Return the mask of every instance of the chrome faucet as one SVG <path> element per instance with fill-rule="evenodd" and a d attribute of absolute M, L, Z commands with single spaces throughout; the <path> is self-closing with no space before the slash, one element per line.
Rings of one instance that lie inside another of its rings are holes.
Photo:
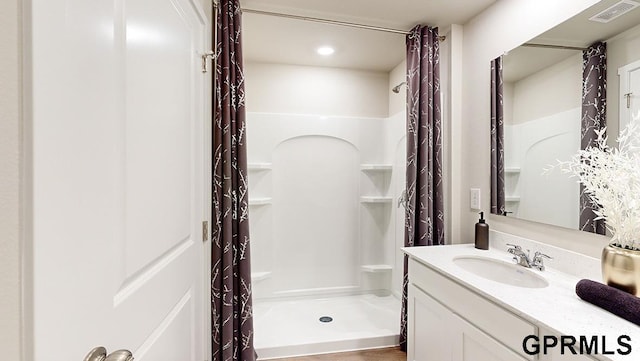
<path fill-rule="evenodd" d="M 506 244 L 511 248 L 508 248 L 507 252 L 514 255 L 513 260 L 518 264 L 524 267 L 529 268 L 535 268 L 541 271 L 545 271 L 545 267 L 543 261 L 544 258 L 551 259 L 553 258 L 538 251 L 535 252 L 533 258 L 530 258 L 530 252 L 529 250 L 525 253 L 519 245 L 511 244 Z"/>
<path fill-rule="evenodd" d="M 537 250 L 534 254 L 533 260 L 531 262 L 531 266 L 536 268 L 541 271 L 545 271 L 545 267 L 543 262 L 543 258 L 549 259 L 553 259 L 553 258 L 549 256 L 538 251 Z"/>
<path fill-rule="evenodd" d="M 522 249 L 521 246 L 513 244 L 507 244 L 507 246 L 512 247 L 508 249 L 508 253 L 510 253 L 514 255 L 513 260 L 518 264 L 522 266 L 527 268 L 531 268 L 532 267 L 531 262 L 529 258 L 530 251 L 528 249 L 526 254 Z"/>

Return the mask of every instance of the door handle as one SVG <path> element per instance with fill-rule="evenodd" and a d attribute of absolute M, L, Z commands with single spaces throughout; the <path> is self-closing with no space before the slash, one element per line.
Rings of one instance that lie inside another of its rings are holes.
<path fill-rule="evenodd" d="M 633 94 L 634 93 L 630 92 L 623 95 L 626 99 L 627 105 L 626 103 L 627 108 L 630 108 L 631 106 L 631 97 Z"/>
<path fill-rule="evenodd" d="M 113 352 L 108 355 L 106 350 L 103 346 L 99 346 L 90 351 L 85 358 L 84 361 L 133 361 L 134 358 L 131 352 L 127 350 L 118 350 Z"/>

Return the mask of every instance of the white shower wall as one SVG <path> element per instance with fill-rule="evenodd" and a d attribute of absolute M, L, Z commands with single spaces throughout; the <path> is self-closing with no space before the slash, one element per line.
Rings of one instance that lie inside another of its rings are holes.
<path fill-rule="evenodd" d="M 398 249 L 402 241 L 403 212 L 397 208 L 397 199 L 404 185 L 404 112 L 388 118 L 349 117 L 248 112 L 247 119 L 250 207 L 250 227 L 252 243 L 252 267 L 254 295 L 255 299 L 299 296 L 365 293 L 369 292 L 398 293 L 401 285 L 402 260 Z"/>
<path fill-rule="evenodd" d="M 505 184 L 507 199 L 506 210 L 513 212 L 514 216 L 548 224 L 577 229 L 579 217 L 579 185 L 576 180 L 557 170 L 545 173 L 545 169 L 561 160 L 568 160 L 580 147 L 580 108 L 575 108 L 515 125 L 505 125 L 505 168 L 519 168 L 519 173 L 505 173 Z M 519 196 L 517 202 L 508 201 L 511 195 Z M 554 203 L 553 207 L 547 206 Z"/>

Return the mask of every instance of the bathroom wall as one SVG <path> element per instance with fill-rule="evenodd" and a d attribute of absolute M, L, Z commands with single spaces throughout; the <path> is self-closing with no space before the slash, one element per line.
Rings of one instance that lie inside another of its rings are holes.
<path fill-rule="evenodd" d="M 505 117 L 505 122 L 511 124 L 518 124 L 541 118 L 566 111 L 581 106 L 582 78 L 582 57 L 581 52 L 577 52 L 566 59 L 516 82 L 513 89 L 513 95 L 512 117 Z"/>
<path fill-rule="evenodd" d="M 388 74 L 383 72 L 366 71 L 336 68 L 264 63 L 248 62 L 245 65 L 246 91 L 246 104 L 248 112 L 312 114 L 365 117 L 387 117 L 389 113 L 388 97 L 389 87 Z"/>
<path fill-rule="evenodd" d="M 560 2 L 552 0 L 515 0 L 511 1 L 499 1 L 464 25 L 464 32 L 462 65 L 464 77 L 464 85 L 460 110 L 462 114 L 462 129 L 460 157 L 462 165 L 460 187 L 460 194 L 467 195 L 470 187 L 480 187 L 482 194 L 482 207 L 485 212 L 489 212 L 490 182 L 490 76 L 489 68 L 490 60 L 496 57 L 560 23 L 596 3 L 596 0 L 569 0 Z M 493 229 L 537 240 L 586 254 L 599 257 L 602 247 L 609 241 L 606 237 L 568 229 L 494 215 L 490 215 L 488 222 Z M 469 198 L 463 196 L 458 204 L 453 204 L 454 218 L 457 213 L 461 221 L 461 237 L 453 242 L 465 243 L 473 241 L 474 224 L 477 219 L 477 213 L 469 208 Z"/>
<path fill-rule="evenodd" d="M 22 138 L 22 120 L 21 103 L 22 99 L 21 72 L 22 41 L 21 36 L 22 17 L 21 10 L 22 2 L 15 0 L 0 1 L 0 23 L 2 27 L 0 34 L 0 98 L 0 133 L 2 137 L 0 144 L 0 220 L 0 301 L 0 348 L 6 360 L 21 360 L 21 278 L 20 246 L 21 236 L 21 201 L 20 170 L 23 165 Z"/>
<path fill-rule="evenodd" d="M 394 93 L 391 89 L 401 83 L 406 81 L 406 60 L 401 61 L 394 69 L 390 71 L 388 75 L 389 79 L 388 98 L 389 109 L 388 114 L 390 116 L 406 111 L 406 92 L 407 88 L 406 85 L 401 86 L 399 93 Z"/>

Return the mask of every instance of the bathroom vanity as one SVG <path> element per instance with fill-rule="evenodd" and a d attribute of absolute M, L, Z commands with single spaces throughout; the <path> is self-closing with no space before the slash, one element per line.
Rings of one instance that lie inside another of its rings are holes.
<path fill-rule="evenodd" d="M 516 239 L 505 234 L 492 231 L 490 251 L 477 250 L 471 244 L 444 246 L 404 248 L 404 252 L 409 255 L 408 320 L 408 361 L 440 360 L 467 361 L 582 360 L 640 360 L 640 327 L 579 299 L 575 292 L 575 285 L 582 277 L 600 281 L 599 260 L 528 240 Z M 507 252 L 507 243 L 519 243 L 524 250 L 540 251 L 555 258 L 546 262 L 544 271 L 522 267 L 511 260 L 515 256 Z M 571 336 L 576 339 L 574 356 L 569 346 L 562 347 L 562 340 L 569 345 Z M 581 335 L 587 340 L 590 351 L 585 347 L 580 351 Z M 544 348 L 545 339 L 550 347 Z M 555 339 L 558 345 L 551 347 Z"/>

